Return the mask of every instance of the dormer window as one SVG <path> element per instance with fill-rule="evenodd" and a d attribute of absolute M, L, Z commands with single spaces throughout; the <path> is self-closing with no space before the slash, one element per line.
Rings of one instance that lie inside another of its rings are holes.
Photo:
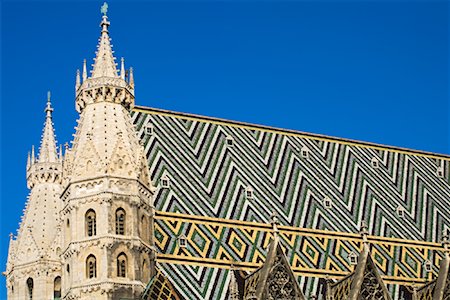
<path fill-rule="evenodd" d="M 327 195 L 323 200 L 323 206 L 327 209 L 331 209 L 332 207 L 332 201 Z"/>
<path fill-rule="evenodd" d="M 423 265 L 424 266 L 424 270 L 428 273 L 432 271 L 432 262 L 430 260 L 426 260 Z"/>
<path fill-rule="evenodd" d="M 354 252 L 353 251 L 349 253 L 348 258 L 350 265 L 357 265 L 358 259 L 358 255 Z"/>
<path fill-rule="evenodd" d="M 379 168 L 379 162 L 378 158 L 374 157 L 371 159 L 371 164 L 372 168 L 376 169 Z"/>
<path fill-rule="evenodd" d="M 154 128 L 153 124 L 150 123 L 146 125 L 145 128 L 145 134 L 150 136 L 154 134 Z"/>
<path fill-rule="evenodd" d="M 442 178 L 444 177 L 444 171 L 443 167 L 438 167 L 436 171 L 436 175 L 437 177 Z"/>
<path fill-rule="evenodd" d="M 187 240 L 185 235 L 184 234 L 180 236 L 178 240 L 178 241 L 180 248 L 186 248 L 187 246 Z"/>
<path fill-rule="evenodd" d="M 304 147 L 301 148 L 301 157 L 305 159 L 308 159 L 310 154 L 310 150 L 308 148 L 304 146 Z"/>
<path fill-rule="evenodd" d="M 253 194 L 253 188 L 249 186 L 245 189 L 245 198 L 248 199 L 253 199 L 254 195 Z"/>
<path fill-rule="evenodd" d="M 404 218 L 405 216 L 405 208 L 401 206 L 398 206 L 396 210 L 397 214 L 400 218 Z"/>
<path fill-rule="evenodd" d="M 233 147 L 234 145 L 234 138 L 231 136 L 227 136 L 226 139 L 226 143 L 227 147 Z"/>
<path fill-rule="evenodd" d="M 164 175 L 160 180 L 161 188 L 169 188 L 170 186 L 170 178 L 166 175 Z"/>

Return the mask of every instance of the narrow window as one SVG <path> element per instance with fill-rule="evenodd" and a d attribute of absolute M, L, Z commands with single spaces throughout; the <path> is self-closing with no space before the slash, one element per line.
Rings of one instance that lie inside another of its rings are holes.
<path fill-rule="evenodd" d="M 33 280 L 32 278 L 28 278 L 26 282 L 27 286 L 28 295 L 28 299 L 31 300 L 33 299 L 33 284 L 34 286 Z"/>
<path fill-rule="evenodd" d="M 95 236 L 96 234 L 96 215 L 94 210 L 90 209 L 86 212 L 85 217 L 85 219 L 86 235 L 90 237 L 91 236 Z"/>
<path fill-rule="evenodd" d="M 58 300 L 61 299 L 61 277 L 59 276 L 57 276 L 54 281 L 54 300 Z"/>
<path fill-rule="evenodd" d="M 96 259 L 94 255 L 89 255 L 86 261 L 86 277 L 89 279 L 94 278 L 97 276 L 96 269 Z"/>
<path fill-rule="evenodd" d="M 125 221 L 126 217 L 125 212 L 122 208 L 118 208 L 116 211 L 116 234 L 120 235 L 124 235 L 125 233 Z"/>
<path fill-rule="evenodd" d="M 127 258 L 125 254 L 121 252 L 117 258 L 117 276 L 120 277 L 126 277 L 127 262 Z"/>
<path fill-rule="evenodd" d="M 145 241 L 147 242 L 148 240 L 148 233 L 149 229 L 148 226 L 147 217 L 144 215 L 142 215 L 141 220 L 141 238 Z"/>

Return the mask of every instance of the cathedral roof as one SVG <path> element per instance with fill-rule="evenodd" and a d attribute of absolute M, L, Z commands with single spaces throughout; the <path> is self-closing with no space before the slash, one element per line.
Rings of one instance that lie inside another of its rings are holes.
<path fill-rule="evenodd" d="M 276 211 L 283 227 L 282 237 L 288 246 L 286 255 L 296 275 L 301 277 L 305 295 L 309 297 L 325 286 L 324 274 L 331 274 L 334 279 L 345 277 L 353 269 L 348 260 L 348 253 L 362 250 L 359 235 L 350 233 L 358 231 L 362 219 L 367 221 L 375 264 L 382 278 L 389 278 L 389 283 L 408 284 L 424 282 L 420 275 L 425 257 L 439 250 L 442 231 L 450 228 L 450 213 L 446 208 L 446 199 L 450 198 L 450 156 L 331 137 L 295 131 L 139 106 L 135 106 L 132 112 L 132 119 L 145 150 L 152 180 L 157 188 L 155 192 L 155 208 L 162 217 L 157 217 L 155 231 L 160 256 L 166 263 L 177 261 L 184 263 L 170 266 L 162 265 L 177 287 L 182 286 L 185 293 L 195 294 L 198 299 L 211 299 L 229 286 L 230 271 L 207 268 L 204 264 L 218 267 L 231 261 L 241 262 L 246 271 L 253 271 L 264 262 L 267 251 L 267 223 L 272 211 Z M 179 255 L 178 238 L 183 234 L 193 246 L 186 248 L 184 256 Z M 413 254 L 400 261 L 394 253 L 406 250 Z M 211 284 L 218 285 L 217 289 L 207 290 Z"/>

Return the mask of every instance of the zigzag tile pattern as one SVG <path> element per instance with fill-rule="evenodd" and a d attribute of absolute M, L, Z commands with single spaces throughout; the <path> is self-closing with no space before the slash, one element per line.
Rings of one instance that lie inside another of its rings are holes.
<path fill-rule="evenodd" d="M 277 211 L 281 224 L 295 227 L 320 229 L 344 232 L 357 232 L 361 220 L 367 220 L 371 235 L 428 241 L 440 241 L 442 230 L 448 230 L 450 226 L 450 212 L 447 207 L 450 200 L 450 189 L 449 158 L 445 156 L 427 155 L 318 137 L 251 126 L 236 125 L 231 122 L 212 120 L 149 109 L 144 110 L 137 108 L 132 113 L 133 122 L 145 147 L 152 179 L 157 188 L 155 202 L 157 210 L 202 216 L 267 223 L 272 212 Z M 219 294 L 228 284 L 228 271 L 198 266 L 166 265 L 162 267 L 185 292 L 188 299 L 225 299 L 225 293 Z M 300 282 L 307 297 L 323 288 L 323 282 L 316 278 L 302 278 Z M 167 189 L 161 186 L 160 179 L 166 175 L 170 180 L 170 185 Z M 392 264 L 386 263 L 387 272 L 396 276 Z M 246 197 L 246 187 L 253 188 L 253 198 Z M 324 206 L 324 198 L 330 198 L 331 208 Z M 390 288 L 394 295 L 400 290 L 394 285 Z M 380 248 L 380 259 L 388 257 Z M 398 217 L 399 206 L 405 217 Z M 147 134 L 147 127 L 153 128 L 151 134 Z M 214 290 L 208 283 L 214 283 Z"/>

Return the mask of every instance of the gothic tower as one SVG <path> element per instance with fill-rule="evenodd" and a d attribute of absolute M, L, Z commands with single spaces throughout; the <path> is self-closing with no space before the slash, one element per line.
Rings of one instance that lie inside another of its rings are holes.
<path fill-rule="evenodd" d="M 45 123 L 38 157 L 36 160 L 33 147 L 31 155 L 28 155 L 27 170 L 27 182 L 30 192 L 16 239 L 11 233 L 6 272 L 7 284 L 7 294 L 9 300 L 38 299 L 56 299 L 61 296 L 61 266 L 59 256 L 61 252 L 61 234 L 59 214 L 61 207 L 60 203 L 62 167 L 61 154 L 57 155 L 56 141 L 52 121 L 52 110 L 49 93 L 47 102 Z"/>
<path fill-rule="evenodd" d="M 106 17 L 106 3 L 102 8 L 101 34 L 91 76 L 87 77 L 86 62 L 83 67 L 82 81 L 77 71 L 76 90 L 76 108 L 80 115 L 72 147 L 65 152 L 63 174 L 63 183 L 64 189 L 61 195 L 62 207 L 61 213 L 64 239 L 62 257 L 63 299 L 137 299 L 150 277 L 153 262 L 152 253 L 152 238 L 153 190 L 149 176 L 146 158 L 128 112 L 134 106 L 134 83 L 131 69 L 127 76 L 122 58 L 120 74 L 117 69 L 108 30 L 110 23 Z"/>
<path fill-rule="evenodd" d="M 134 85 L 131 70 L 126 77 L 124 63 L 122 58 L 120 74 L 117 70 L 108 31 L 109 22 L 107 17 L 105 4 L 102 10 L 104 14 L 101 24 L 101 34 L 91 76 L 87 77 L 86 62 L 83 67 L 82 82 L 77 71 L 76 90 L 76 108 L 80 115 L 72 148 L 65 151 L 63 177 L 64 190 L 61 196 L 64 239 L 62 256 L 63 272 L 63 299 L 137 299 L 150 277 L 152 262 L 152 200 L 153 190 L 149 176 L 144 149 L 140 144 L 128 111 L 134 106 Z"/>

